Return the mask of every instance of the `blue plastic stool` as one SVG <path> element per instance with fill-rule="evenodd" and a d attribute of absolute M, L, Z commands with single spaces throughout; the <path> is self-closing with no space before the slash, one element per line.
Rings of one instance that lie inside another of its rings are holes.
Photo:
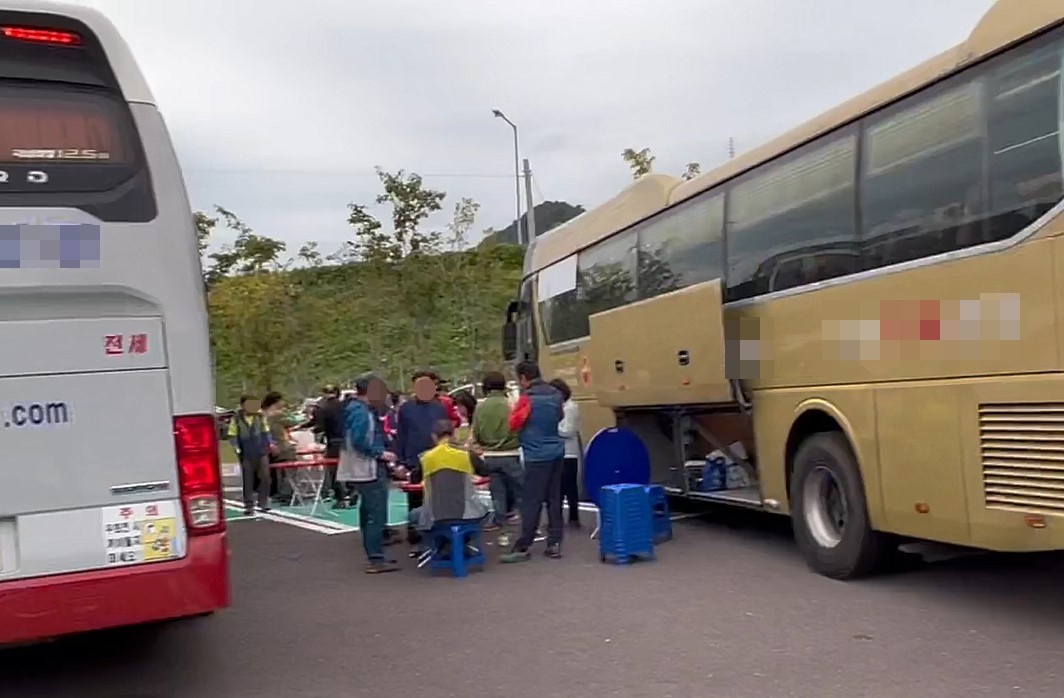
<path fill-rule="evenodd" d="M 650 485 L 645 487 L 648 497 L 651 511 L 653 536 L 655 544 L 672 540 L 673 535 L 668 500 L 664 487 L 657 485 Z"/>
<path fill-rule="evenodd" d="M 486 558 L 482 541 L 482 521 L 460 523 L 436 524 L 429 532 L 429 542 L 431 553 L 430 570 L 452 570 L 456 578 L 466 577 L 470 566 L 484 566 Z M 441 545 L 445 542 L 449 544 L 449 559 L 441 558 L 439 554 Z M 466 552 L 466 545 L 474 547 L 479 553 L 467 557 Z"/>
<path fill-rule="evenodd" d="M 640 484 L 620 484 L 601 487 L 600 494 L 601 527 L 599 532 L 600 560 L 605 563 L 609 557 L 617 564 L 627 564 L 635 557 L 643 557 L 651 560 L 655 559 L 652 517 L 647 487 Z"/>

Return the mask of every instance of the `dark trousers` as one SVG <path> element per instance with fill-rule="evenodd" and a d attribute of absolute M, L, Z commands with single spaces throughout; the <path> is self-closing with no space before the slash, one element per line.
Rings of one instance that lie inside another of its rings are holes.
<path fill-rule="evenodd" d="M 507 514 L 519 506 L 524 477 L 524 472 L 519 456 L 494 456 L 486 454 L 484 458 L 485 469 L 490 479 L 489 488 L 493 502 L 493 519 L 495 523 L 501 525 L 505 523 Z"/>
<path fill-rule="evenodd" d="M 260 508 L 268 507 L 270 483 L 270 476 L 267 458 L 263 457 L 256 460 L 246 461 L 242 459 L 241 464 L 243 498 L 245 509 L 251 510 L 257 501 Z"/>
<path fill-rule="evenodd" d="M 412 491 L 407 493 L 407 502 L 408 512 L 412 512 L 422 506 L 424 501 L 424 497 L 423 492 L 416 492 Z M 408 523 L 407 528 L 407 540 L 409 544 L 416 545 L 422 541 L 422 537 L 420 533 L 413 524 Z"/>
<path fill-rule="evenodd" d="M 521 501 L 521 534 L 515 546 L 517 550 L 527 550 L 533 543 L 542 507 L 546 504 L 548 519 L 547 545 L 559 545 L 562 541 L 563 529 L 561 490 L 563 459 L 550 461 L 526 461 L 524 484 Z"/>
<path fill-rule="evenodd" d="M 579 490 L 578 479 L 579 459 L 575 457 L 565 457 L 563 463 L 561 487 L 561 498 L 568 505 L 569 522 L 579 522 Z"/>

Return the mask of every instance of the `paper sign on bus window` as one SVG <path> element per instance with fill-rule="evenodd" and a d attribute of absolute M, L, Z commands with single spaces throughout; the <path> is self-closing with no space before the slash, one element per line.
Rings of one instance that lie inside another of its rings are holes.
<path fill-rule="evenodd" d="M 37 268 L 67 269 L 96 268 L 100 267 L 100 229 L 98 225 L 86 224 L 61 224 L 57 225 L 0 225 L 0 269 Z"/>
<path fill-rule="evenodd" d="M 538 285 L 539 297 L 541 301 L 553 298 L 576 289 L 577 277 L 577 255 L 573 255 L 541 270 L 538 276 Z"/>

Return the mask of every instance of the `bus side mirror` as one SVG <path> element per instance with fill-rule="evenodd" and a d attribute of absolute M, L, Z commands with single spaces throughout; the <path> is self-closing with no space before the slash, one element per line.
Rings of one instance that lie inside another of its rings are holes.
<path fill-rule="evenodd" d="M 516 358 L 517 352 L 517 327 L 515 323 L 511 322 L 506 322 L 503 327 L 502 340 L 502 350 L 503 356 L 506 361 L 512 361 Z"/>

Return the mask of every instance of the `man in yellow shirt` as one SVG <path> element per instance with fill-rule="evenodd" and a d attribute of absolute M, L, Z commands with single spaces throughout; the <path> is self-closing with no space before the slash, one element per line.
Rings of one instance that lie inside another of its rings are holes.
<path fill-rule="evenodd" d="M 420 530 L 428 530 L 438 523 L 473 521 L 483 519 L 488 513 L 488 507 L 477 497 L 473 478 L 476 473 L 483 471 L 484 464 L 480 456 L 458 447 L 454 442 L 455 428 L 451 420 L 439 420 L 433 428 L 434 447 L 420 455 L 419 461 L 424 489 L 423 505 L 409 512 L 409 521 Z"/>

